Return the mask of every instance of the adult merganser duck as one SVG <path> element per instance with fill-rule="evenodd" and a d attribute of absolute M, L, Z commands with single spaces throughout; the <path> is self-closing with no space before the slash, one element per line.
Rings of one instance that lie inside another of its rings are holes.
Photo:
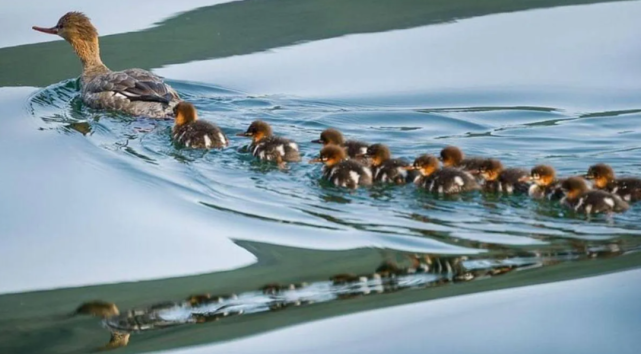
<path fill-rule="evenodd" d="M 370 168 L 355 160 L 348 160 L 344 149 L 335 145 L 327 145 L 321 151 L 319 157 L 313 159 L 308 162 L 313 163 L 324 163 L 323 172 L 323 179 L 329 181 L 336 186 L 355 189 L 359 186 L 372 185 L 372 174 Z"/>
<path fill-rule="evenodd" d="M 418 176 L 416 173 L 409 171 L 405 168 L 411 165 L 410 163 L 402 159 L 392 159 L 390 150 L 385 144 L 374 144 L 369 146 L 365 155 L 370 159 L 375 182 L 391 183 L 398 184 L 403 184 L 414 181 Z"/>
<path fill-rule="evenodd" d="M 173 108 L 180 100 L 178 94 L 158 76 L 148 71 L 140 69 L 130 69 L 122 71 L 113 72 L 104 65 L 100 57 L 98 33 L 87 16 L 79 12 L 69 12 L 61 17 L 56 26 L 49 28 L 31 27 L 35 30 L 46 33 L 59 35 L 69 42 L 82 62 L 83 70 L 80 80 L 81 84 L 81 97 L 84 103 L 93 108 L 114 110 L 133 115 L 155 118 L 173 117 Z"/>
<path fill-rule="evenodd" d="M 563 198 L 564 194 L 561 189 L 561 185 L 564 180 L 560 180 L 556 178 L 556 171 L 552 166 L 546 165 L 538 165 L 531 169 L 530 176 L 530 180 L 535 183 L 529 188 L 528 192 L 529 196 L 535 199 L 541 199 L 545 198 L 551 200 L 559 200 Z"/>
<path fill-rule="evenodd" d="M 641 200 L 641 179 L 628 177 L 624 178 L 616 178 L 613 170 L 609 165 L 600 163 L 590 167 L 585 177 L 590 180 L 594 180 L 594 187 L 597 189 L 604 190 L 618 195 L 626 201 L 629 202 L 636 202 Z"/>
<path fill-rule="evenodd" d="M 530 174 L 527 170 L 518 168 L 509 168 L 505 169 L 500 161 L 495 159 L 487 159 L 481 166 L 479 170 L 480 176 L 484 179 L 483 190 L 492 193 L 502 193 L 502 192 L 510 194 L 515 193 L 527 193 L 530 186 L 528 182 L 530 179 Z"/>
<path fill-rule="evenodd" d="M 363 155 L 367 153 L 367 149 L 369 146 L 369 144 L 364 142 L 352 140 L 345 140 L 342 134 L 338 129 L 330 128 L 323 131 L 320 136 L 320 139 L 312 140 L 311 143 L 319 143 L 325 146 L 331 144 L 340 146 L 345 148 L 348 158 L 356 158 Z"/>
<path fill-rule="evenodd" d="M 465 158 L 465 154 L 456 146 L 447 146 L 441 150 L 440 155 L 440 160 L 443 164 L 444 167 L 451 167 L 460 169 L 469 172 L 473 174 L 477 174 L 480 168 L 485 161 L 484 158 L 475 157 L 469 158 Z"/>
<path fill-rule="evenodd" d="M 603 213 L 622 212 L 628 209 L 630 206 L 617 195 L 601 190 L 589 190 L 589 189 L 584 179 L 580 177 L 570 177 L 563 182 L 561 187 L 565 195 L 561 202 L 565 206 L 570 208 L 577 212 L 589 215 L 592 214 Z"/>
<path fill-rule="evenodd" d="M 253 121 L 245 133 L 238 133 L 237 136 L 248 137 L 252 137 L 252 142 L 249 147 L 252 155 L 262 160 L 273 161 L 277 163 L 281 166 L 286 162 L 297 162 L 301 160 L 298 145 L 291 140 L 272 135 L 272 129 L 269 124 L 263 121 Z"/>
<path fill-rule="evenodd" d="M 455 168 L 447 167 L 440 168 L 440 163 L 438 159 L 431 155 L 424 154 L 415 159 L 414 164 L 405 168 L 409 170 L 418 170 L 421 175 L 415 182 L 418 187 L 425 189 L 430 192 L 442 194 L 451 194 L 479 190 L 480 186 L 476 182 L 473 176 L 469 173 Z"/>
<path fill-rule="evenodd" d="M 197 112 L 193 104 L 184 101 L 177 104 L 174 109 L 175 119 L 175 124 L 172 131 L 172 137 L 174 141 L 189 148 L 199 149 L 222 148 L 228 146 L 229 142 L 228 139 L 219 127 L 207 121 L 198 120 Z"/>

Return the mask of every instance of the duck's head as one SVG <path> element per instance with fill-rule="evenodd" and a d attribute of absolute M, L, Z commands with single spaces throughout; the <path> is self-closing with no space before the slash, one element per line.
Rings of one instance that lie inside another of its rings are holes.
<path fill-rule="evenodd" d="M 366 157 L 371 158 L 372 166 L 377 167 L 379 166 L 391 158 L 391 153 L 389 149 L 386 145 L 382 144 L 374 144 L 369 146 L 365 155 Z"/>
<path fill-rule="evenodd" d="M 546 165 L 538 165 L 531 169 L 530 178 L 535 184 L 541 187 L 546 187 L 550 185 L 554 182 L 556 178 L 556 174 L 555 170 L 552 166 Z"/>
<path fill-rule="evenodd" d="M 92 24 L 87 16 L 80 12 L 68 12 L 60 18 L 56 26 L 50 28 L 46 28 L 35 26 L 31 29 L 45 33 L 58 35 L 66 40 L 70 42 L 78 40 L 91 41 L 95 40 L 98 36 L 98 33 L 96 29 Z"/>
<path fill-rule="evenodd" d="M 320 139 L 314 140 L 310 142 L 315 143 L 319 143 L 325 145 L 331 144 L 338 145 L 342 145 L 344 142 L 344 138 L 341 132 L 334 128 L 330 128 L 323 131 L 320 136 Z"/>
<path fill-rule="evenodd" d="M 499 160 L 493 159 L 486 159 L 482 164 L 479 169 L 479 173 L 485 181 L 493 181 L 497 180 L 500 174 L 503 169 L 503 165 Z"/>
<path fill-rule="evenodd" d="M 198 118 L 196 109 L 194 105 L 185 101 L 181 101 L 174 107 L 173 111 L 175 118 L 175 126 L 177 127 L 196 121 Z"/>
<path fill-rule="evenodd" d="M 584 179 L 580 177 L 571 177 L 562 182 L 561 188 L 564 193 L 569 200 L 573 200 L 577 199 L 580 195 L 589 190 L 589 189 Z"/>
<path fill-rule="evenodd" d="M 256 143 L 263 139 L 272 135 L 272 130 L 271 126 L 267 123 L 263 121 L 254 121 L 248 128 L 245 133 L 238 133 L 237 136 L 251 137 L 254 143 Z"/>
<path fill-rule="evenodd" d="M 601 163 L 592 166 L 589 168 L 585 178 L 590 180 L 594 180 L 594 184 L 596 187 L 601 189 L 604 188 L 611 182 L 615 179 L 615 175 L 614 171 L 610 166 L 606 164 Z"/>
<path fill-rule="evenodd" d="M 428 176 L 432 174 L 440 168 L 440 164 L 439 159 L 432 155 L 424 154 L 416 158 L 411 166 L 404 168 L 407 170 L 417 170 L 424 176 Z"/>
<path fill-rule="evenodd" d="M 346 159 L 346 155 L 345 151 L 341 147 L 334 145 L 328 145 L 323 148 L 320 152 L 319 156 L 309 161 L 309 163 L 324 163 L 326 166 L 331 167 L 337 164 Z"/>
<path fill-rule="evenodd" d="M 464 158 L 464 154 L 458 147 L 454 146 L 447 146 L 441 150 L 440 155 L 440 159 L 445 167 L 455 167 L 461 164 Z"/>

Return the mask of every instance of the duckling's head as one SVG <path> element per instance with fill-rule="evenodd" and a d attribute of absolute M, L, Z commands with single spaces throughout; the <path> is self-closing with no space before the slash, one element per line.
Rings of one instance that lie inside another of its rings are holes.
<path fill-rule="evenodd" d="M 253 121 L 246 131 L 247 132 L 237 134 L 237 136 L 251 137 L 254 143 L 256 143 L 263 139 L 272 135 L 272 130 L 271 126 L 267 123 L 263 121 Z"/>
<path fill-rule="evenodd" d="M 376 167 L 379 166 L 391 158 L 391 153 L 389 149 L 386 145 L 382 144 L 374 144 L 369 146 L 365 155 L 372 160 L 372 166 Z"/>
<path fill-rule="evenodd" d="M 175 117 L 175 126 L 177 127 L 196 121 L 198 118 L 196 109 L 194 105 L 190 103 L 185 101 L 181 101 L 173 108 L 173 112 Z"/>
<path fill-rule="evenodd" d="M 320 152 L 320 156 L 309 161 L 309 163 L 324 163 L 326 166 L 331 167 L 337 164 L 346 159 L 346 155 L 345 151 L 341 147 L 334 145 L 326 145 Z"/>
<path fill-rule="evenodd" d="M 440 165 L 439 159 L 432 155 L 427 154 L 423 154 L 416 158 L 411 166 L 406 167 L 407 170 L 417 170 L 424 176 L 428 176 L 432 174 L 439 169 Z"/>
<path fill-rule="evenodd" d="M 610 166 L 606 164 L 601 163 L 592 166 L 589 168 L 587 173 L 585 176 L 586 179 L 594 180 L 594 184 L 596 187 L 601 189 L 604 188 L 611 182 L 615 179 L 615 175 L 614 171 Z"/>
<path fill-rule="evenodd" d="M 312 143 L 319 143 L 325 145 L 331 144 L 338 145 L 342 145 L 344 142 L 344 138 L 341 132 L 334 128 L 330 128 L 323 131 L 320 136 L 320 139 L 314 140 L 313 139 Z"/>
<path fill-rule="evenodd" d="M 589 190 L 589 189 L 584 179 L 580 177 L 571 177 L 562 182 L 561 188 L 564 193 L 569 200 L 573 200 L 577 199 L 580 195 Z"/>
<path fill-rule="evenodd" d="M 499 160 L 493 159 L 486 159 L 482 164 L 479 170 L 480 175 L 487 181 L 493 181 L 497 180 L 500 174 L 503 169 L 503 165 Z"/>
<path fill-rule="evenodd" d="M 541 187 L 546 187 L 550 185 L 554 182 L 556 178 L 556 174 L 555 170 L 552 166 L 546 165 L 538 165 L 531 169 L 530 178 L 535 184 Z"/>
<path fill-rule="evenodd" d="M 82 41 L 92 42 L 98 38 L 98 33 L 95 27 L 91 23 L 87 16 L 80 12 L 68 12 L 60 18 L 56 26 L 50 28 L 46 28 L 35 26 L 31 27 L 35 30 L 45 33 L 58 35 L 69 42 Z"/>
<path fill-rule="evenodd" d="M 454 167 L 458 166 L 462 162 L 464 158 L 464 154 L 458 147 L 454 146 L 447 146 L 441 150 L 440 155 L 440 159 L 445 167 Z"/>

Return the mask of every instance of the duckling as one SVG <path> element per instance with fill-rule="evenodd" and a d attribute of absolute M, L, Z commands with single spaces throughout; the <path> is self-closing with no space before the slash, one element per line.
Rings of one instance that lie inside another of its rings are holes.
<path fill-rule="evenodd" d="M 444 167 L 448 167 L 457 168 L 468 172 L 473 174 L 477 174 L 485 159 L 476 157 L 469 158 L 465 158 L 464 154 L 458 147 L 454 146 L 447 146 L 441 150 L 440 155 L 440 160 L 443 164 Z"/>
<path fill-rule="evenodd" d="M 113 110 L 137 116 L 144 116 L 152 118 L 166 118 L 172 116 L 172 108 L 181 101 L 179 95 L 160 77 L 148 71 L 141 69 L 131 69 L 120 71 L 112 71 L 104 65 L 100 57 L 99 38 L 97 30 L 92 24 L 87 16 L 79 12 L 69 12 L 60 18 L 56 26 L 50 28 L 32 27 L 35 31 L 57 35 L 69 42 L 82 64 L 82 73 L 80 77 L 81 90 L 80 95 L 83 102 L 92 108 Z"/>
<path fill-rule="evenodd" d="M 317 143 L 322 144 L 325 146 L 331 144 L 340 146 L 345 148 L 348 158 L 356 158 L 366 154 L 369 144 L 359 141 L 349 140 L 345 141 L 342 134 L 338 129 L 330 128 L 323 131 L 320 136 L 320 139 L 312 140 L 311 143 Z"/>
<path fill-rule="evenodd" d="M 211 294 L 207 293 L 203 293 L 205 294 L 198 294 L 189 296 L 186 300 L 192 307 L 198 306 L 206 302 L 211 299 Z"/>
<path fill-rule="evenodd" d="M 115 331 L 111 331 L 110 341 L 100 349 L 105 350 L 109 350 L 123 347 L 127 346 L 130 338 L 130 333 L 126 332 Z"/>
<path fill-rule="evenodd" d="M 175 142 L 190 148 L 199 149 L 222 148 L 228 146 L 229 142 L 228 139 L 218 126 L 206 121 L 198 120 L 197 112 L 193 104 L 183 101 L 176 105 L 174 109 L 175 119 L 175 124 L 172 131 L 172 137 Z"/>
<path fill-rule="evenodd" d="M 119 309 L 114 303 L 97 300 L 95 301 L 87 302 L 80 305 L 72 314 L 72 316 L 77 315 L 87 315 L 104 318 L 115 316 L 119 315 Z"/>
<path fill-rule="evenodd" d="M 530 175 L 527 170 L 516 168 L 511 168 L 505 169 L 500 161 L 495 159 L 487 159 L 481 166 L 479 170 L 480 175 L 485 181 L 483 185 L 483 190 L 492 193 L 499 193 L 504 192 L 510 194 L 515 192 L 520 193 L 527 193 L 530 186 L 526 181 L 529 181 Z"/>
<path fill-rule="evenodd" d="M 561 203 L 577 212 L 589 215 L 591 214 L 621 212 L 625 211 L 629 208 L 628 204 L 615 194 L 600 190 L 589 190 L 589 189 L 584 179 L 580 177 L 570 177 L 563 182 L 561 187 L 566 196 L 561 201 Z"/>
<path fill-rule="evenodd" d="M 385 144 L 373 144 L 367 148 L 366 156 L 370 159 L 375 182 L 392 183 L 399 185 L 414 181 L 418 176 L 416 173 L 405 168 L 411 165 L 406 161 L 402 159 L 392 159 L 390 150 Z"/>
<path fill-rule="evenodd" d="M 552 166 L 546 165 L 538 165 L 531 169 L 530 176 L 530 180 L 535 183 L 529 187 L 528 192 L 529 196 L 535 199 L 541 199 L 545 198 L 551 200 L 559 200 L 563 198 L 564 194 L 561 189 L 561 185 L 563 181 L 556 178 L 556 171 Z"/>
<path fill-rule="evenodd" d="M 597 189 L 604 190 L 618 195 L 626 201 L 629 202 L 636 202 L 641 200 L 641 179 L 628 177 L 626 178 L 616 178 L 613 169 L 607 164 L 600 163 L 590 167 L 585 177 L 590 180 L 594 180 L 594 187 Z"/>
<path fill-rule="evenodd" d="M 237 136 L 248 137 L 253 138 L 249 148 L 253 156 L 257 157 L 261 160 L 273 161 L 282 166 L 286 162 L 296 162 L 300 161 L 300 157 L 299 148 L 297 144 L 291 140 L 272 135 L 272 129 L 270 125 L 263 121 L 253 121 L 246 132 L 237 134 Z"/>
<path fill-rule="evenodd" d="M 481 189 L 470 173 L 455 168 L 447 167 L 439 168 L 440 164 L 438 159 L 431 155 L 424 154 L 415 159 L 414 164 L 405 168 L 419 171 L 421 175 L 415 182 L 417 186 L 431 192 L 442 194 L 452 194 L 472 191 Z"/>
<path fill-rule="evenodd" d="M 355 160 L 346 160 L 346 153 L 344 149 L 335 145 L 327 145 L 321 151 L 319 157 L 308 161 L 311 163 L 324 163 L 323 172 L 323 179 L 332 182 L 335 186 L 355 189 L 359 186 L 366 186 L 372 184 L 372 173 L 369 167 L 367 167 Z"/>

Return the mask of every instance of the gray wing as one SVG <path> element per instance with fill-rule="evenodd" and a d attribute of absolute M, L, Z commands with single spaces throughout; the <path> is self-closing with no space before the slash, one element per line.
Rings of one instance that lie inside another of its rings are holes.
<path fill-rule="evenodd" d="M 148 71 L 140 69 L 130 69 L 128 70 L 108 73 L 95 78 L 88 83 L 85 90 L 93 93 L 112 92 L 123 96 L 131 101 L 142 101 L 159 102 L 167 104 L 174 99 L 178 98 L 176 92 L 163 82 L 161 78 Z"/>

